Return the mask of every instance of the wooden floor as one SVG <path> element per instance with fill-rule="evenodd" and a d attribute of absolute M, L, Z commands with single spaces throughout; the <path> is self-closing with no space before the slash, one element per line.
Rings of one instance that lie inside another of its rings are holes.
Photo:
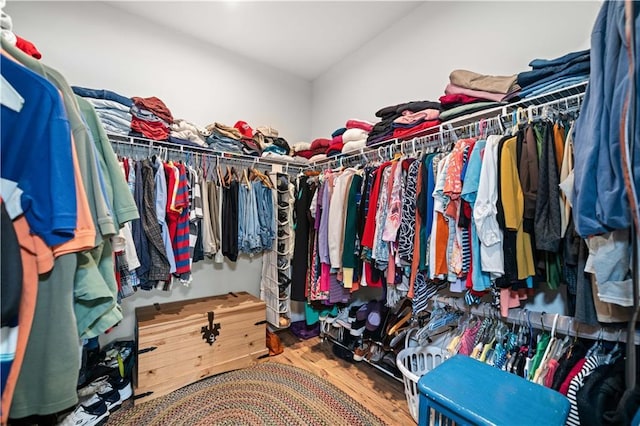
<path fill-rule="evenodd" d="M 289 331 L 283 331 L 278 333 L 285 347 L 285 351 L 279 355 L 267 358 L 267 362 L 275 362 L 297 366 L 313 373 L 327 380 L 357 400 L 389 425 L 416 425 L 409 412 L 403 383 L 381 372 L 364 362 L 350 363 L 335 356 L 332 352 L 332 343 L 323 341 L 318 337 L 305 340 L 300 340 Z"/>

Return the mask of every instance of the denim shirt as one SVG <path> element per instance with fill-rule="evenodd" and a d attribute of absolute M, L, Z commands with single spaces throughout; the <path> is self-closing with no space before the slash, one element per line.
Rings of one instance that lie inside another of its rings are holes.
<path fill-rule="evenodd" d="M 624 35 L 624 2 L 605 2 L 600 10 L 592 33 L 591 70 L 590 82 L 586 92 L 583 107 L 575 126 L 574 146 L 575 150 L 575 162 L 574 203 L 573 216 L 577 233 L 583 237 L 630 227 L 629 206 L 623 179 L 621 159 L 620 132 L 623 104 L 627 96 L 629 66 Z M 637 187 L 640 183 L 640 162 L 634 165 Z M 640 23 L 636 15 L 634 22 L 638 31 Z M 640 154 L 640 146 L 636 146 L 636 156 Z M 636 141 L 640 132 L 636 129 Z"/>

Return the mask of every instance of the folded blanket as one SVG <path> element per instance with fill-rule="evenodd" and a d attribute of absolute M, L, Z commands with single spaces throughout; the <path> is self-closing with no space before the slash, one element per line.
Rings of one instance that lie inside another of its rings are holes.
<path fill-rule="evenodd" d="M 328 158 L 326 154 L 317 154 L 310 158 L 309 157 L 309 162 L 312 163 L 314 163 L 320 161 L 325 160 Z"/>
<path fill-rule="evenodd" d="M 332 142 L 330 139 L 322 138 L 318 138 L 313 141 L 312 141 L 310 149 L 315 150 L 319 148 L 325 148 L 329 146 Z"/>
<path fill-rule="evenodd" d="M 356 141 L 362 139 L 366 139 L 367 138 L 369 133 L 361 129 L 356 128 L 353 128 L 346 130 L 344 134 L 342 134 L 342 142 L 345 143 L 352 141 Z"/>
<path fill-rule="evenodd" d="M 307 142 L 298 142 L 294 144 L 291 147 L 294 152 L 302 151 L 311 149 L 311 143 Z"/>
<path fill-rule="evenodd" d="M 426 109 L 419 112 L 404 111 L 401 116 L 395 119 L 393 123 L 404 124 L 409 124 L 416 123 L 420 121 L 431 120 L 437 120 L 440 114 L 440 110 L 436 109 Z"/>
<path fill-rule="evenodd" d="M 206 147 L 207 145 L 204 138 L 197 132 L 195 133 L 191 130 L 186 129 L 179 131 L 170 131 L 170 135 L 175 138 L 188 140 L 200 146 Z"/>
<path fill-rule="evenodd" d="M 316 155 L 320 153 L 324 153 L 324 151 L 304 150 L 300 150 L 302 151 L 296 151 L 294 156 L 299 156 L 304 158 L 309 159 L 315 155 Z"/>
<path fill-rule="evenodd" d="M 497 76 L 485 75 L 466 70 L 455 70 L 450 73 L 449 79 L 451 83 L 457 86 L 469 89 L 489 92 L 505 94 L 509 93 L 516 81 L 517 77 L 516 75 L 506 76 Z"/>
<path fill-rule="evenodd" d="M 433 120 L 429 121 L 425 121 L 419 125 L 407 128 L 397 128 L 393 130 L 393 138 L 399 138 L 409 136 L 420 132 L 440 124 L 440 120 Z"/>
<path fill-rule="evenodd" d="M 342 142 L 335 142 L 337 143 L 333 143 L 327 148 L 326 152 L 327 156 L 329 156 L 334 152 L 341 152 L 344 145 Z"/>
<path fill-rule="evenodd" d="M 355 119 L 351 119 L 346 122 L 346 126 L 344 126 L 348 129 L 361 129 L 366 131 L 367 132 L 371 132 L 373 128 L 374 124 L 364 120 Z"/>
<path fill-rule="evenodd" d="M 461 94 L 469 96 L 493 101 L 498 102 L 502 101 L 506 94 L 498 94 L 489 92 L 463 88 L 450 83 L 445 87 L 445 94 Z"/>
<path fill-rule="evenodd" d="M 458 107 L 450 109 L 444 112 L 440 116 L 441 121 L 446 121 L 464 115 L 474 112 L 494 107 L 501 105 L 500 103 L 492 102 L 477 102 L 475 103 L 462 105 Z"/>
<path fill-rule="evenodd" d="M 435 109 L 441 109 L 441 105 L 437 102 L 429 101 L 411 101 L 413 102 L 404 103 L 391 106 L 385 107 L 377 111 L 375 115 L 383 119 L 395 118 L 399 115 L 404 111 L 408 110 L 414 112 L 419 111 L 430 108 Z"/>
<path fill-rule="evenodd" d="M 365 148 L 366 146 L 366 138 L 362 139 L 345 143 L 344 144 L 342 149 L 342 153 L 346 153 L 360 150 L 361 148 Z"/>
<path fill-rule="evenodd" d="M 480 98 L 466 95 L 462 94 L 448 94 L 440 97 L 439 100 L 444 107 L 448 107 L 453 104 L 463 104 L 477 102 L 483 100 Z"/>

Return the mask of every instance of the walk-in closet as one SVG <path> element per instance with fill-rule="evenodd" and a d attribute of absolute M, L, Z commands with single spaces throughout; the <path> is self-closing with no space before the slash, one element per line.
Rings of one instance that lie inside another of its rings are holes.
<path fill-rule="evenodd" d="M 640 137 L 638 109 L 640 5 L 633 1 L 492 2 L 370 1 L 0 1 L 1 87 L 0 146 L 0 308 L 0 424 L 5 425 L 451 425 L 640 425 L 639 345 L 640 271 Z"/>

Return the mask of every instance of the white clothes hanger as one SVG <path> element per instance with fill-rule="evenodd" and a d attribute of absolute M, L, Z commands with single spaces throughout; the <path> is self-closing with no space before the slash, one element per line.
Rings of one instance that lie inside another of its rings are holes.
<path fill-rule="evenodd" d="M 0 103 L 4 106 L 16 112 L 20 112 L 22 110 L 25 100 L 20 94 L 4 77 L 5 76 L 1 76 L 0 85 Z"/>

